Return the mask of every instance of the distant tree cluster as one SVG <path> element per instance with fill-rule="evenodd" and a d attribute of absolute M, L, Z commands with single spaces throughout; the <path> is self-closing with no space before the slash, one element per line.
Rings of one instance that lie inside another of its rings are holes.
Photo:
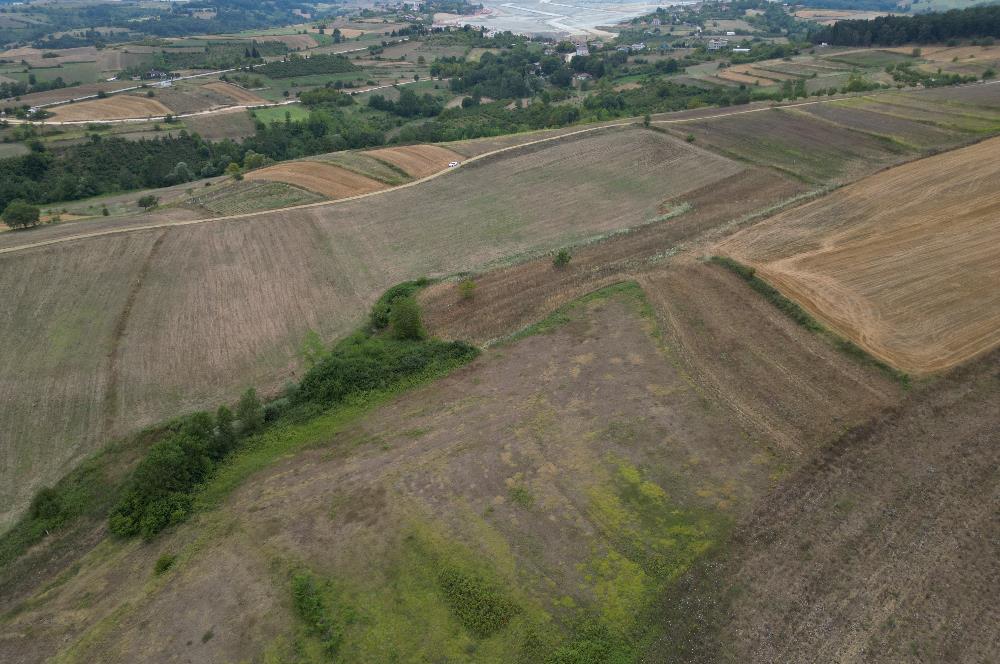
<path fill-rule="evenodd" d="M 275 79 L 287 78 L 312 75 L 344 73 L 357 71 L 358 67 L 348 59 L 342 56 L 333 54 L 319 54 L 308 58 L 292 55 L 281 61 L 272 62 L 256 69 L 257 73 Z"/>
<path fill-rule="evenodd" d="M 392 113 L 405 118 L 424 117 L 433 117 L 439 114 L 443 109 L 443 104 L 429 93 L 419 96 L 410 89 L 401 89 L 398 101 L 388 100 L 381 95 L 374 95 L 369 98 L 368 105 L 372 108 Z"/>
<path fill-rule="evenodd" d="M 906 16 L 890 15 L 867 20 L 844 20 L 819 30 L 812 35 L 812 42 L 851 46 L 869 46 L 874 45 L 887 46 L 911 43 L 938 43 L 952 39 L 992 37 L 1000 37 L 1000 5 L 991 5 L 944 12 Z"/>

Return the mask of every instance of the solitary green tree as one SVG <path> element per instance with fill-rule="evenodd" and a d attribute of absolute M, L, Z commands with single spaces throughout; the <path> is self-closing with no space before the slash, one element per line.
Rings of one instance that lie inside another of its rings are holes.
<path fill-rule="evenodd" d="M 558 268 L 568 265 L 571 259 L 571 255 L 568 250 L 564 249 L 560 249 L 555 256 L 553 260 L 553 265 Z"/>
<path fill-rule="evenodd" d="M 38 207 L 31 205 L 25 201 L 19 199 L 10 202 L 3 212 L 2 217 L 5 224 L 13 229 L 30 227 L 39 223 L 40 211 Z"/>

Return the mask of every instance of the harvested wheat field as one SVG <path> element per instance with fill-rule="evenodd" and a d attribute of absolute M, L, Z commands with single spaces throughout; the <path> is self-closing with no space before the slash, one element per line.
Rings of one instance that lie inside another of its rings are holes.
<path fill-rule="evenodd" d="M 220 81 L 205 84 L 201 86 L 224 95 L 230 98 L 235 102 L 239 104 L 251 105 L 258 104 L 267 104 L 269 102 L 250 91 L 235 85 Z"/>
<path fill-rule="evenodd" d="M 401 169 L 414 178 L 426 177 L 447 168 L 450 162 L 462 160 L 461 155 L 436 145 L 412 145 L 368 151 L 366 154 L 381 160 L 386 161 Z"/>
<path fill-rule="evenodd" d="M 313 161 L 299 161 L 279 164 L 247 173 L 245 178 L 252 181 L 260 180 L 289 183 L 310 190 L 332 199 L 339 199 L 383 189 L 386 185 L 378 181 L 330 164 Z"/>
<path fill-rule="evenodd" d="M 1000 139 L 991 139 L 969 147 L 903 165 L 865 179 L 814 202 L 782 214 L 727 239 L 716 250 L 755 267 L 762 276 L 804 306 L 820 320 L 880 358 L 905 371 L 920 375 L 951 367 L 1000 343 L 1000 192 Z"/>
<path fill-rule="evenodd" d="M 174 112 L 157 99 L 124 94 L 120 94 L 101 99 L 89 100 L 55 107 L 51 109 L 54 115 L 52 119 L 58 121 L 92 121 L 165 116 Z"/>

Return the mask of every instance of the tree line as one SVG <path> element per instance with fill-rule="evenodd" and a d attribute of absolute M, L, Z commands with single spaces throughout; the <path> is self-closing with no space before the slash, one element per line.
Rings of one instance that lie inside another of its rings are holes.
<path fill-rule="evenodd" d="M 909 16 L 890 15 L 867 20 L 844 20 L 814 32 L 811 36 L 812 42 L 849 46 L 890 46 L 911 43 L 925 43 L 944 42 L 950 39 L 1000 37 L 1000 5 L 991 5 L 950 11 Z"/>

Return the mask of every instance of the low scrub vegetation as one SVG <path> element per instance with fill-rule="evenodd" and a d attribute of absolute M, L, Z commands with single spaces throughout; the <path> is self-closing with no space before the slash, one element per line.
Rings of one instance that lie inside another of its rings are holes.
<path fill-rule="evenodd" d="M 520 610 L 518 606 L 507 598 L 499 587 L 480 577 L 466 573 L 456 568 L 447 567 L 438 574 L 438 583 L 449 607 L 460 623 L 472 634 L 479 638 L 487 638 L 506 626 Z"/>

